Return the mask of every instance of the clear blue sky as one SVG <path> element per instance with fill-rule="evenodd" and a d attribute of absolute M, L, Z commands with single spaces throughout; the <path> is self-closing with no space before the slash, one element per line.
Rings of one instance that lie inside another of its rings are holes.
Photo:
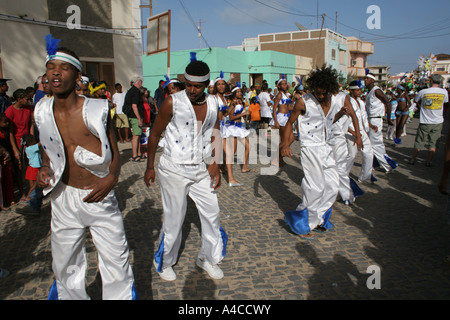
<path fill-rule="evenodd" d="M 153 16 L 171 9 L 172 16 L 172 38 L 171 45 L 173 51 L 195 49 L 201 47 L 196 27 L 201 23 L 203 36 L 202 47 L 226 47 L 241 44 L 244 38 L 255 37 L 259 34 L 292 31 L 298 30 L 295 24 L 297 22 L 310 29 L 320 28 L 322 23 L 321 15 L 325 14 L 324 27 L 335 30 L 337 12 L 337 31 L 345 36 L 353 36 L 375 43 L 375 53 L 368 58 L 368 64 L 383 64 L 391 67 L 390 73 L 394 74 L 411 71 L 417 67 L 417 61 L 421 55 L 445 53 L 450 54 L 450 1 L 445 0 L 291 0 L 153 0 Z M 380 7 L 381 29 L 369 29 L 366 22 L 373 14 L 366 11 L 371 4 Z M 148 4 L 149 0 L 142 0 L 144 4 Z M 317 20 L 317 10 L 320 16 Z"/>

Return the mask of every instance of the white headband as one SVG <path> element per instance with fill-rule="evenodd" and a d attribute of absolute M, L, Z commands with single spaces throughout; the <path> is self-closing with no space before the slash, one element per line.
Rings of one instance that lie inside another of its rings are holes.
<path fill-rule="evenodd" d="M 235 87 L 232 91 L 232 93 L 238 90 L 238 89 L 242 89 L 239 87 Z"/>
<path fill-rule="evenodd" d="M 360 87 L 358 86 L 351 86 L 347 89 L 353 90 L 360 89 Z"/>
<path fill-rule="evenodd" d="M 367 74 L 366 77 L 368 78 L 372 78 L 370 79 L 376 80 L 375 76 L 371 75 L 372 74 Z"/>
<path fill-rule="evenodd" d="M 185 72 L 184 76 L 186 80 L 194 82 L 205 82 L 210 80 L 210 73 L 204 76 L 193 76 L 186 73 Z"/>
<path fill-rule="evenodd" d="M 74 57 L 68 54 L 61 52 L 57 52 L 55 55 L 47 56 L 46 63 L 46 65 L 49 61 L 54 60 L 58 60 L 66 62 L 74 66 L 81 72 L 82 72 L 82 65 L 80 61 Z"/>

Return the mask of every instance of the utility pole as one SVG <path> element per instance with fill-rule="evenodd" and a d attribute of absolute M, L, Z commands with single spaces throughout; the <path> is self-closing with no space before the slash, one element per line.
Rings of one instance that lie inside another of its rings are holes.
<path fill-rule="evenodd" d="M 202 47 L 202 23 L 203 23 L 205 22 L 200 19 L 199 22 L 198 31 L 200 32 L 198 33 L 200 45 L 200 50 Z"/>
<path fill-rule="evenodd" d="M 336 10 L 335 28 L 335 32 L 337 33 L 337 29 L 338 17 L 338 13 Z"/>

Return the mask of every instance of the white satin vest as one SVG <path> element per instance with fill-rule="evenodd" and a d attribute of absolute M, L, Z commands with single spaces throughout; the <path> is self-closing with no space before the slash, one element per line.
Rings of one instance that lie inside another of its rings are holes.
<path fill-rule="evenodd" d="M 366 109 L 368 117 L 381 117 L 385 115 L 385 106 L 375 95 L 375 91 L 379 89 L 381 90 L 379 87 L 375 86 L 368 94 L 366 98 Z"/>
<path fill-rule="evenodd" d="M 191 165 L 199 164 L 210 158 L 212 154 L 211 139 L 217 119 L 218 112 L 217 101 L 214 96 L 210 95 L 207 99 L 207 112 L 203 124 L 197 120 L 194 108 L 184 90 L 172 95 L 173 103 L 173 116 L 166 128 L 165 135 L 165 146 L 163 154 L 169 160 L 176 164 Z"/>
<path fill-rule="evenodd" d="M 86 126 L 93 135 L 99 139 L 102 145 L 102 152 L 101 156 L 91 152 L 80 146 L 77 147 L 74 153 L 74 159 L 79 166 L 87 170 L 99 178 L 105 178 L 109 173 L 109 169 L 112 159 L 111 150 L 106 128 L 109 114 L 109 108 L 107 100 L 85 98 L 83 109 L 83 119 Z M 44 190 L 44 194 L 48 194 L 59 182 L 65 169 L 66 163 L 66 158 L 63 141 L 54 117 L 53 107 L 54 97 L 37 103 L 34 114 L 36 124 L 39 130 L 40 141 L 42 146 L 50 160 L 50 166 L 54 173 L 53 179 L 50 182 L 50 186 Z"/>

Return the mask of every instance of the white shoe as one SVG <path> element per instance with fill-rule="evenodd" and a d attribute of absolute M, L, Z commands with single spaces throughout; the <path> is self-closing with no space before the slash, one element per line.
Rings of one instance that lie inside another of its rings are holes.
<path fill-rule="evenodd" d="M 172 281 L 176 280 L 176 273 L 174 272 L 172 267 L 168 267 L 164 269 L 163 268 L 162 272 L 157 272 L 162 279 L 168 281 Z M 157 271 L 158 267 L 158 266 L 155 261 L 154 264 L 155 267 Z"/>
<path fill-rule="evenodd" d="M 218 265 L 213 265 L 209 262 L 206 260 L 200 260 L 198 257 L 196 265 L 201 268 L 207 272 L 211 278 L 216 279 L 222 279 L 224 276 L 223 272 Z"/>

